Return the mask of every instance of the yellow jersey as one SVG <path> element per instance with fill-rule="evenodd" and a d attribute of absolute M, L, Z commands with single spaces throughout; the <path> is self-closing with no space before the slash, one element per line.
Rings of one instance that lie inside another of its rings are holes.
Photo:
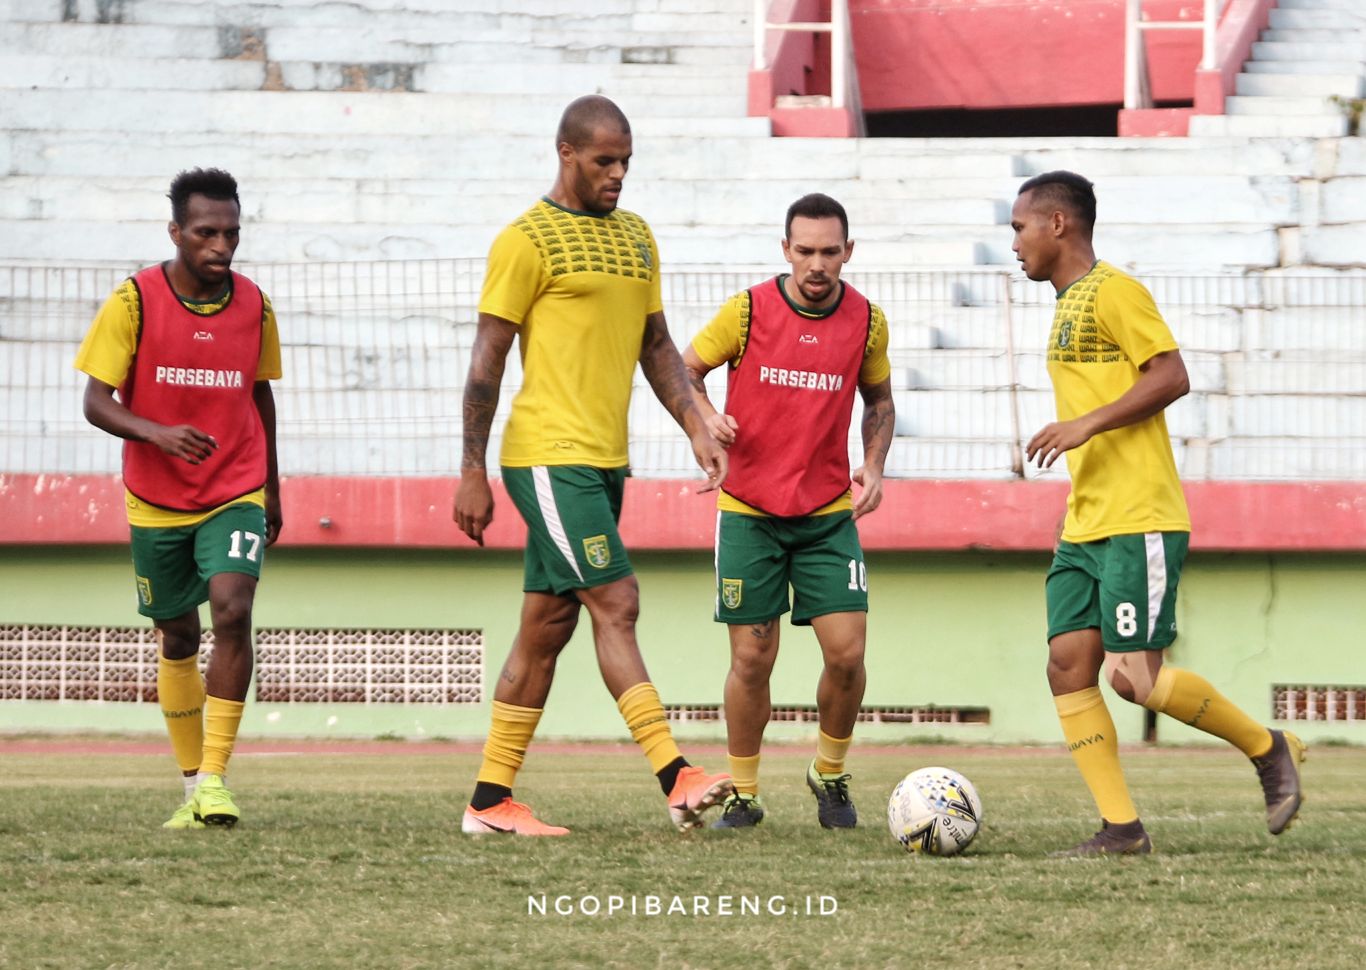
<path fill-rule="evenodd" d="M 1087 275 L 1059 292 L 1048 345 L 1047 366 L 1054 388 L 1058 420 L 1071 420 L 1121 398 L 1137 381 L 1141 366 L 1158 354 L 1179 348 L 1147 289 L 1139 281 L 1100 260 Z M 1079 544 L 1115 535 L 1190 530 L 1190 521 L 1162 411 L 1142 421 L 1099 434 L 1065 455 L 1072 485 L 1062 539 Z"/>
<path fill-rule="evenodd" d="M 745 351 L 751 314 L 749 290 L 745 290 L 733 296 L 723 305 L 710 323 L 692 339 L 691 346 L 698 357 L 708 366 L 715 367 L 728 363 L 732 368 L 738 365 Z M 859 375 L 860 384 L 878 384 L 890 377 L 888 324 L 884 313 L 878 305 L 871 304 L 869 331 Z M 718 491 L 717 510 L 760 516 L 767 515 L 723 490 Z M 824 515 L 853 508 L 851 492 L 846 492 L 841 497 L 815 511 L 812 515 Z M 789 299 L 788 304 L 796 313 L 818 320 L 829 314 L 831 310 L 811 310 L 798 306 Z"/>
<path fill-rule="evenodd" d="M 142 312 L 137 288 L 130 277 L 118 286 L 101 307 L 82 342 L 74 362 L 75 368 L 103 383 L 116 388 L 122 385 L 132 364 L 141 327 Z M 214 515 L 222 509 L 189 513 L 169 511 L 145 502 L 125 490 L 125 502 L 130 526 L 166 528 L 194 525 Z M 255 378 L 259 381 L 280 379 L 282 375 L 280 343 L 276 318 L 270 300 L 262 292 L 263 310 L 261 355 Z M 223 309 L 232 297 L 231 289 L 212 301 L 198 302 L 177 296 L 189 311 L 209 316 Z M 249 502 L 265 507 L 264 488 L 235 500 L 231 504 Z"/>
<path fill-rule="evenodd" d="M 605 215 L 572 211 L 543 198 L 499 234 L 492 245 L 478 310 L 516 324 L 524 384 L 513 400 L 504 433 L 500 461 L 503 466 L 581 465 L 611 469 L 628 465 L 627 416 L 635 368 L 640 358 L 646 317 L 662 309 L 657 246 L 646 222 L 636 214 L 619 209 Z"/>

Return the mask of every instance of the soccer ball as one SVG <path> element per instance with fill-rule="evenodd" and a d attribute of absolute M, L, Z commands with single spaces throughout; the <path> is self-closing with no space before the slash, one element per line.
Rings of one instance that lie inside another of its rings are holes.
<path fill-rule="evenodd" d="M 925 767 L 909 773 L 893 790 L 888 805 L 888 823 L 892 836 L 910 853 L 949 856 L 962 851 L 977 834 L 982 816 L 981 802 L 972 784 L 960 773 L 946 767 Z"/>

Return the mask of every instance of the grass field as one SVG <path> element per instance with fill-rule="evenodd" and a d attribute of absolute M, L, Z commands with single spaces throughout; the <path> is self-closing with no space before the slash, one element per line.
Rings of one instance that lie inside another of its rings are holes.
<path fill-rule="evenodd" d="M 0 965 L 7 967 L 669 967 L 1059 967 L 1361 968 L 1366 962 L 1366 749 L 1321 746 L 1311 750 L 1305 776 L 1309 799 L 1298 824 L 1278 840 L 1266 835 L 1256 778 L 1245 760 L 1223 749 L 1165 749 L 1125 752 L 1131 783 L 1158 851 L 1145 859 L 1053 860 L 1044 853 L 1091 834 L 1094 810 L 1066 754 L 1028 749 L 857 748 L 849 765 L 863 824 L 851 833 L 822 831 L 802 779 L 807 749 L 773 747 L 762 766 L 769 817 L 756 831 L 676 833 L 668 826 L 663 799 L 640 756 L 618 746 L 532 753 L 517 792 L 546 818 L 574 828 L 569 838 L 542 840 L 461 836 L 458 825 L 478 756 L 428 754 L 420 746 L 397 743 L 385 754 L 240 755 L 230 777 L 245 819 L 234 831 L 164 833 L 157 827 L 178 801 L 170 756 L 0 754 Z M 971 777 L 984 800 L 985 827 L 966 855 L 952 859 L 910 858 L 893 843 L 885 825 L 885 796 L 906 771 L 932 763 L 949 763 Z"/>

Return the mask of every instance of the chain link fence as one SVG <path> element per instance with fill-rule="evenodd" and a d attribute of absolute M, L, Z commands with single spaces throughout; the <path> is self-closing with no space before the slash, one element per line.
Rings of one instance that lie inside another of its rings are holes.
<path fill-rule="evenodd" d="M 270 296 L 279 317 L 285 377 L 276 386 L 281 468 L 286 475 L 454 476 L 459 468 L 462 389 L 475 332 L 482 259 L 240 265 Z M 1192 393 L 1169 408 L 1168 421 L 1182 474 L 1189 480 L 1366 480 L 1366 274 L 1264 274 L 1238 276 L 1145 276 L 1180 345 L 1191 376 Z M 845 277 L 883 308 L 888 316 L 898 428 L 886 470 L 891 477 L 964 478 L 1059 477 L 1061 466 L 1042 474 L 1023 466 L 1022 444 L 1054 414 L 1044 350 L 1052 314 L 1052 289 L 998 270 L 857 272 Z M 0 264 L 0 364 L 5 420 L 0 429 L 0 473 L 113 473 L 119 468 L 119 442 L 87 425 L 80 411 L 84 377 L 71 367 L 77 347 L 99 306 L 135 265 L 52 266 Z M 676 343 L 683 347 L 728 296 L 771 275 L 774 268 L 695 267 L 664 273 L 664 303 Z M 638 374 L 629 423 L 633 472 L 641 477 L 691 477 L 695 472 L 688 443 Z M 514 353 L 508 365 L 489 457 L 495 463 L 501 427 L 522 376 Z M 724 374 L 718 369 L 708 380 L 714 402 L 724 400 Z M 858 460 L 858 415 L 851 426 L 851 455 Z"/>

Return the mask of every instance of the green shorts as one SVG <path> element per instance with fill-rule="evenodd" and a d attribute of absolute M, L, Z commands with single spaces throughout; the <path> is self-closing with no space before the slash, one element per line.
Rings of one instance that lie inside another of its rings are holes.
<path fill-rule="evenodd" d="M 1181 531 L 1114 536 L 1081 544 L 1060 541 L 1046 581 L 1048 637 L 1085 628 L 1100 628 L 1104 650 L 1117 652 L 1166 648 L 1177 636 L 1175 608 L 1177 589 L 1190 535 Z"/>
<path fill-rule="evenodd" d="M 777 617 L 789 611 L 788 589 L 791 585 L 794 625 L 809 625 L 813 618 L 832 613 L 868 610 L 867 573 L 858 533 L 850 511 L 795 518 L 775 518 L 723 511 L 718 513 L 716 540 L 716 621 L 728 624 L 760 623 Z"/>
<path fill-rule="evenodd" d="M 600 586 L 631 575 L 633 571 L 617 529 L 622 503 L 627 468 L 604 469 L 586 466 L 503 467 L 503 484 L 529 529 L 524 559 L 524 591 L 561 595 L 572 590 Z"/>
<path fill-rule="evenodd" d="M 131 544 L 140 614 L 156 619 L 167 619 L 183 615 L 208 600 L 208 580 L 219 573 L 240 573 L 259 578 L 265 554 L 266 521 L 264 509 L 252 503 L 237 503 L 195 525 L 169 528 L 131 526 Z"/>

